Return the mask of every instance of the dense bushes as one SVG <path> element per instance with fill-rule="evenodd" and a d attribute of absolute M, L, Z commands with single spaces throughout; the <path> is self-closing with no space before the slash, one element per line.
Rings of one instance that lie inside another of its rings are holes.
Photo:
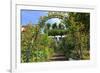
<path fill-rule="evenodd" d="M 46 20 L 50 18 L 50 16 L 53 17 L 52 12 L 48 14 L 50 15 L 48 16 L 47 16 L 41 19 L 39 25 L 29 25 L 25 26 L 26 31 L 25 32 L 21 32 L 21 61 L 22 63 L 29 62 L 38 62 L 49 61 L 49 60 L 52 56 L 55 53 L 59 51 L 63 53 L 64 53 L 65 56 L 68 61 L 70 57 L 71 58 L 75 60 L 86 60 L 90 59 L 90 34 L 89 30 L 90 26 L 89 15 L 90 17 L 89 13 L 75 13 L 71 12 L 67 13 L 68 15 L 67 19 L 66 17 L 61 17 L 64 16 L 66 15 L 62 15 L 65 13 L 60 13 L 60 16 L 59 16 L 59 12 L 57 12 L 57 17 L 60 17 L 62 18 L 63 22 L 62 22 L 66 27 L 68 29 L 64 29 L 60 23 L 59 28 L 57 27 L 56 23 L 52 25 L 52 29 L 50 29 L 51 25 L 49 24 L 48 23 L 46 27 L 45 24 L 44 24 Z M 56 37 L 54 37 L 59 35 L 60 37 L 58 42 L 57 40 L 58 38 Z M 41 31 L 43 28 L 44 30 L 44 31 L 42 34 Z M 53 38 L 48 37 L 50 36 L 54 36 Z M 64 35 L 66 36 L 62 37 Z M 45 26 L 45 30 L 44 28 Z M 56 15 L 56 12 L 55 13 Z M 55 39 L 56 38 L 56 41 Z"/>
<path fill-rule="evenodd" d="M 62 48 L 61 48 L 63 51 L 67 59 L 75 57 L 74 53 L 73 52 L 75 45 L 75 40 L 72 36 L 71 34 L 67 34 L 67 37 L 63 38 L 62 42 L 60 46 L 62 46 Z"/>
<path fill-rule="evenodd" d="M 21 52 L 21 62 L 36 62 L 49 61 L 49 58 L 52 56 L 53 52 L 53 48 L 51 47 L 52 43 L 53 42 L 51 38 L 49 38 L 47 34 L 40 34 L 39 31 L 41 29 L 36 29 L 40 27 L 38 26 L 34 26 L 36 27 L 31 26 L 27 26 L 26 29 L 28 29 L 24 32 L 20 32 L 22 33 L 21 38 L 21 49 L 22 47 Z M 32 31 L 33 30 L 35 31 Z"/>
<path fill-rule="evenodd" d="M 53 30 L 48 30 L 48 35 L 50 36 L 63 35 L 67 34 L 67 30 L 62 29 L 64 30 L 58 29 L 51 29 Z"/>
<path fill-rule="evenodd" d="M 63 44 L 61 44 L 65 47 L 63 48 L 67 58 L 71 58 L 77 60 L 85 60 L 90 59 L 90 53 L 89 55 L 90 51 L 89 53 L 90 49 L 89 51 L 90 47 L 90 41 L 89 43 L 90 38 L 89 40 L 90 36 L 89 38 L 90 32 L 89 31 L 90 23 L 89 18 L 90 20 L 89 13 L 75 13 L 71 12 L 73 13 L 69 13 L 69 18 L 67 20 L 68 24 L 68 28 L 67 37 L 63 39 L 62 43 L 63 41 Z"/>

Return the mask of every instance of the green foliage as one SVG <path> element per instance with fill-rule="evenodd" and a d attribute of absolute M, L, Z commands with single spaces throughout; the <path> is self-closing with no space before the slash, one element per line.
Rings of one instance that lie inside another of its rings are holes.
<path fill-rule="evenodd" d="M 54 23 L 52 26 L 53 29 L 57 29 L 57 23 Z"/>
<path fill-rule="evenodd" d="M 26 31 L 24 32 L 20 32 L 22 33 L 21 38 L 22 36 L 21 41 L 21 62 L 24 62 L 22 63 L 27 62 L 36 62 L 49 61 L 49 58 L 52 56 L 53 52 L 53 48 L 50 48 L 51 44 L 52 43 L 51 38 L 49 38 L 47 34 L 40 34 L 40 31 L 39 26 L 33 26 L 35 27 L 31 26 L 28 25 L 26 28 Z"/>
<path fill-rule="evenodd" d="M 50 29 L 51 24 L 49 23 L 45 24 L 47 25 L 47 29 Z"/>
<path fill-rule="evenodd" d="M 63 35 L 67 34 L 67 30 L 54 29 L 50 30 L 48 30 L 48 35 L 50 36 Z"/>
<path fill-rule="evenodd" d="M 67 12 L 61 12 L 63 11 L 59 12 L 50 11 L 48 14 L 48 18 L 50 19 L 51 18 L 58 18 L 63 19 L 66 13 Z"/>
<path fill-rule="evenodd" d="M 89 19 L 89 14 L 87 13 L 69 13 L 69 17 L 67 21 L 68 21 L 69 26 L 68 27 L 68 35 L 66 39 L 67 39 L 67 43 L 66 44 L 67 46 L 66 47 L 71 49 L 69 49 L 71 52 L 71 58 L 77 59 L 81 59 L 79 60 L 83 59 L 86 60 L 84 59 L 89 59 L 89 48 L 90 48 L 89 45 L 89 24 L 90 26 L 89 21 L 90 17 Z M 85 56 L 86 52 L 85 54 L 86 51 L 88 54 L 86 55 Z M 65 51 L 68 52 L 68 51 L 69 50 Z M 69 36 L 70 35 L 72 36 Z M 72 49 L 74 50 L 71 50 Z"/>
<path fill-rule="evenodd" d="M 90 59 L 90 52 L 89 54 L 90 48 L 90 31 L 89 33 L 90 25 L 90 15 L 89 13 L 85 13 L 69 12 L 70 13 L 62 12 L 53 12 L 49 11 L 47 16 L 42 16 L 41 15 L 40 20 L 38 25 L 34 25 L 28 24 L 30 25 L 25 26 L 26 31 L 25 32 L 21 32 L 21 61 L 22 63 L 29 62 L 39 62 L 50 61 L 50 59 L 54 53 L 56 53 L 58 51 L 63 52 L 65 54 L 67 61 L 70 58 L 77 60 L 85 60 Z M 50 19 L 52 18 L 57 18 L 62 19 L 62 21 L 59 25 L 58 27 L 56 23 L 55 22 L 52 26 L 48 23 L 49 24 L 45 25 L 46 20 Z M 56 41 L 48 36 L 57 36 L 57 35 L 61 36 L 61 40 L 60 41 Z M 41 29 L 43 29 L 44 27 L 44 34 L 41 33 Z M 64 25 L 66 28 L 68 29 L 64 29 Z M 65 36 L 63 39 L 62 36 L 65 35 Z M 49 28 L 52 27 L 52 29 Z M 56 49 L 58 50 L 55 50 Z"/>
<path fill-rule="evenodd" d="M 63 50 L 65 54 L 67 59 L 72 58 L 74 55 L 72 51 L 74 50 L 75 44 L 75 40 L 71 34 L 67 34 L 69 35 L 65 35 L 68 37 L 63 38 L 62 42 L 62 46 L 61 44 Z"/>

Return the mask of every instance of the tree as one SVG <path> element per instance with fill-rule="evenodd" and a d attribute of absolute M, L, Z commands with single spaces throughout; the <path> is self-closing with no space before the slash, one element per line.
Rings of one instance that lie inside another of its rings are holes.
<path fill-rule="evenodd" d="M 45 24 L 47 25 L 47 29 L 50 29 L 51 25 L 50 23 Z"/>
<path fill-rule="evenodd" d="M 52 29 L 57 29 L 57 23 L 53 23 L 55 24 L 52 24 Z"/>
<path fill-rule="evenodd" d="M 21 32 L 21 62 L 28 62 L 32 60 L 28 60 L 33 57 L 29 55 L 31 55 L 31 50 L 32 44 L 31 46 L 32 41 L 32 37 L 33 33 L 34 33 L 32 24 L 29 24 L 26 26 L 23 27 L 27 30 L 25 32 Z"/>
<path fill-rule="evenodd" d="M 40 30 L 40 26 L 38 25 L 28 25 L 26 26 L 25 27 L 26 31 L 25 32 L 21 32 L 21 62 L 24 62 L 22 63 L 27 62 L 36 62 L 49 61 L 49 58 L 52 56 L 53 52 L 53 48 L 51 46 L 52 44 L 52 40 L 53 39 L 49 38 L 47 34 L 41 34 Z"/>
<path fill-rule="evenodd" d="M 89 13 L 79 13 L 71 12 L 67 14 L 69 15 L 67 20 L 69 25 L 68 28 L 69 26 L 68 30 L 69 32 L 68 33 L 72 35 L 72 37 L 76 40 L 73 40 L 77 43 L 75 43 L 74 52 L 75 50 L 78 56 L 77 58 L 81 59 L 85 59 L 84 56 L 85 52 L 84 54 L 85 49 L 89 54 L 89 50 L 86 50 L 90 47 L 86 46 L 88 47 L 85 46 L 90 43 L 88 42 L 89 40 L 89 27 L 90 23 L 89 25 L 90 20 L 89 22 L 90 18 Z M 67 37 L 67 39 L 69 38 L 71 37 Z M 84 41 L 83 39 L 84 37 Z"/>

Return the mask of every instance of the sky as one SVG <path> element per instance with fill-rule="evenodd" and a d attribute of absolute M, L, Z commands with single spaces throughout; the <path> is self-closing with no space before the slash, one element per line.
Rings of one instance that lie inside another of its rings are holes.
<path fill-rule="evenodd" d="M 21 25 L 26 25 L 30 23 L 34 24 L 38 24 L 39 20 L 41 16 L 47 16 L 48 15 L 48 11 L 43 11 L 29 10 L 21 10 Z M 61 19 L 57 18 L 52 18 L 48 20 L 47 19 L 46 23 L 51 23 L 52 24 L 57 23 L 58 25 L 61 21 Z"/>
<path fill-rule="evenodd" d="M 31 10 L 21 10 L 21 25 L 27 25 L 28 23 L 37 24 L 40 18 L 40 16 L 47 16 L 48 14 L 49 13 L 45 11 L 41 11 Z"/>

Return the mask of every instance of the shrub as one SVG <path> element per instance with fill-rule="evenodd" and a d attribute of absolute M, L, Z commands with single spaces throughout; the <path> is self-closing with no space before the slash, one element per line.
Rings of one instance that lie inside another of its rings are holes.
<path fill-rule="evenodd" d="M 38 62 L 49 61 L 49 59 L 52 55 L 54 51 L 53 52 L 53 48 L 51 48 L 52 39 L 47 36 L 49 35 L 45 34 L 40 34 L 39 29 L 37 29 L 37 32 L 35 29 L 38 27 L 36 26 L 32 28 L 32 26 L 28 27 L 30 26 L 25 27 L 27 28 L 27 31 L 26 32 L 22 32 L 21 39 L 21 61 L 22 63 L 29 62 Z M 34 30 L 36 31 L 30 31 L 33 30 Z"/>

